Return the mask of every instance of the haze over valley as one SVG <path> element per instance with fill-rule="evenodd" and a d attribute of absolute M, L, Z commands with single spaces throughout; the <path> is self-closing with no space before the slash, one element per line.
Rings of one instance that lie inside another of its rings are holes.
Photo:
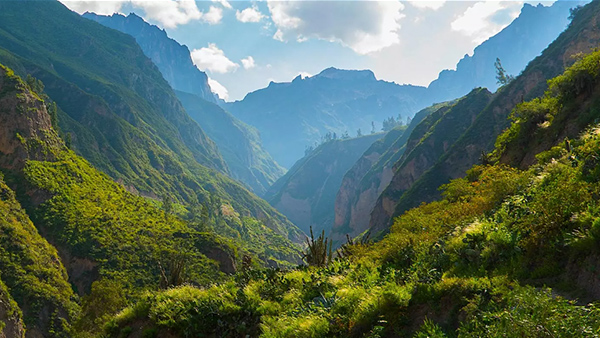
<path fill-rule="evenodd" d="M 600 50 L 600 1 L 269 1 L 0 0 L 0 337 L 296 337 L 597 337 L 600 332 L 600 245 Z"/>

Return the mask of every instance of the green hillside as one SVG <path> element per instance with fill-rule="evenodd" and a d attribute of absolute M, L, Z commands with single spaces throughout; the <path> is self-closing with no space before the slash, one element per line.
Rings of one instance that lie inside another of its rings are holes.
<path fill-rule="evenodd" d="M 174 93 L 155 66 L 143 53 L 132 37 L 78 16 L 56 1 L 31 2 L 27 1 L 2 1 L 0 5 L 0 60 L 24 78 L 28 73 L 43 81 L 45 91 L 57 106 L 60 131 L 71 149 L 133 193 L 161 200 L 166 198 L 185 204 L 205 203 L 216 198 L 231 206 L 241 217 L 254 217 L 278 234 L 293 241 L 299 241 L 301 232 L 265 202 L 246 190 L 242 185 L 217 171 L 229 172 L 216 146 L 187 114 Z"/>
<path fill-rule="evenodd" d="M 390 215 L 397 216 L 423 202 L 429 202 L 441 197 L 438 187 L 454 178 L 463 177 L 465 172 L 473 165 L 479 163 L 482 152 L 489 152 L 493 150 L 496 139 L 504 129 L 508 127 L 510 122 L 508 118 L 513 108 L 521 102 L 542 96 L 547 87 L 546 81 L 561 74 L 565 68 L 573 64 L 579 55 L 588 53 L 600 44 L 600 31 L 597 24 L 597 18 L 600 11 L 600 2 L 594 1 L 577 11 L 569 27 L 535 59 L 531 61 L 523 72 L 513 81 L 500 89 L 486 108 L 482 110 L 465 133 L 438 160 L 429 170 L 393 203 L 394 207 Z M 380 219 L 384 219 L 383 214 L 374 212 Z"/>
<path fill-rule="evenodd" d="M 463 178 L 453 180 L 442 188 L 444 197 L 439 201 L 421 205 L 395 219 L 391 231 L 380 243 L 346 245 L 343 256 L 322 267 L 313 266 L 286 271 L 257 271 L 240 274 L 236 281 L 205 289 L 183 287 L 152 294 L 115 317 L 106 332 L 115 337 L 124 331 L 135 332 L 140 323 L 160 334 L 234 337 L 246 334 L 266 337 L 596 337 L 600 331 L 600 312 L 598 306 L 590 301 L 598 299 L 598 255 L 600 212 L 597 206 L 600 143 L 599 125 L 594 121 L 578 138 L 554 147 L 550 145 L 537 155 L 538 163 L 523 170 L 499 164 L 472 167 Z M 555 124 L 559 129 L 595 111 L 600 65 L 600 52 L 595 52 L 553 81 L 547 98 L 523 103 L 516 111 L 533 113 L 547 107 L 543 100 L 558 102 L 570 118 L 562 120 L 548 117 L 550 126 L 539 125 L 540 131 Z M 512 151 L 513 132 L 509 131 L 497 141 L 507 147 L 496 150 Z M 539 118 L 534 114 L 526 114 L 520 121 Z M 510 130 L 523 128 L 515 121 Z M 592 82 L 579 82 L 582 77 Z"/>
<path fill-rule="evenodd" d="M 69 324 L 76 316 L 78 309 L 71 286 L 67 280 L 67 273 L 60 260 L 56 250 L 41 236 L 15 198 L 15 194 L 5 183 L 0 174 L 0 248 L 0 308 L 4 318 L 0 318 L 0 331 L 10 337 L 17 332 L 26 330 L 31 336 L 36 335 L 46 336 L 50 331 L 54 331 L 57 336 L 64 336 L 69 329 Z M 19 330 L 19 326 L 25 327 Z"/>
<path fill-rule="evenodd" d="M 97 331 L 105 320 L 128 301 L 133 301 L 145 290 L 182 284 L 204 285 L 228 279 L 227 275 L 235 272 L 241 264 L 274 266 L 290 264 L 299 260 L 298 248 L 287 239 L 255 219 L 239 214 L 228 204 L 215 198 L 202 204 L 191 205 L 187 210 L 166 200 L 161 204 L 133 194 L 67 148 L 54 130 L 47 108 L 54 106 L 43 100 L 45 94 L 36 92 L 10 70 L 0 65 L 0 168 L 10 188 L 0 179 L 0 281 L 4 282 L 22 312 L 26 330 L 33 336 L 35 332 L 44 337 L 67 336 L 73 330 Z M 106 292 L 115 297 L 110 305 L 101 305 Z M 73 289 L 83 298 L 81 313 Z"/>
<path fill-rule="evenodd" d="M 491 102 L 493 95 L 486 89 L 478 88 L 450 105 L 443 106 L 426 117 L 415 127 L 407 140 L 403 154 L 393 167 L 394 173 L 390 183 L 380 195 L 371 215 L 369 227 L 372 234 L 387 230 L 390 218 L 394 212 L 395 202 L 401 198 L 405 192 L 410 190 L 415 183 L 445 154 L 470 126 L 475 117 Z M 439 181 L 438 186 L 444 183 L 444 181 Z M 410 202 L 418 204 L 418 200 Z"/>
<path fill-rule="evenodd" d="M 259 195 L 263 194 L 269 186 L 285 172 L 262 147 L 260 136 L 256 130 L 240 121 L 217 105 L 215 97 L 208 84 L 208 78 L 206 74 L 198 69 L 192 62 L 189 49 L 168 37 L 166 32 L 154 25 L 148 23 L 133 13 L 126 17 L 119 14 L 108 16 L 97 15 L 92 13 L 85 13 L 83 17 L 96 21 L 106 26 L 133 36 L 146 56 L 154 62 L 163 76 L 173 88 L 177 96 L 190 116 L 217 145 L 224 160 L 229 168 L 231 176 L 244 184 L 252 191 Z"/>

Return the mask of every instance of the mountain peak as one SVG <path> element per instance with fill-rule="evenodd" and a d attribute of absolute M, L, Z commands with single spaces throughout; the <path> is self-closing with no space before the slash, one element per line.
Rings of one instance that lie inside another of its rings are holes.
<path fill-rule="evenodd" d="M 374 74 L 371 70 L 348 70 L 340 69 L 333 67 L 331 67 L 324 70 L 317 75 L 316 78 L 325 78 L 343 80 L 368 80 L 377 81 Z"/>

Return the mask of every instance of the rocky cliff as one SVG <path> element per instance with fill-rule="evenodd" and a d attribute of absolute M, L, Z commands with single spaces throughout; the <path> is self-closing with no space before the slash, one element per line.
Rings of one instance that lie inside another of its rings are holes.
<path fill-rule="evenodd" d="M 343 178 L 346 173 L 361 156 L 375 141 L 384 135 L 380 133 L 350 139 L 329 141 L 321 145 L 296 163 L 292 168 L 269 189 L 265 195 L 265 199 L 278 210 L 284 214 L 301 229 L 308 233 L 311 226 L 315 232 L 320 233 L 323 229 L 327 233 L 331 230 L 334 220 L 334 207 L 335 199 Z"/>
<path fill-rule="evenodd" d="M 390 131 L 381 139 L 375 142 L 361 157 L 345 175 L 336 197 L 335 206 L 335 218 L 333 227 L 330 235 L 336 245 L 342 244 L 348 235 L 354 238 L 368 229 L 370 216 L 377 199 L 390 182 L 393 176 L 393 167 L 405 151 L 407 141 L 413 130 L 430 114 L 451 103 L 440 103 L 424 109 L 418 112 L 407 127 L 398 127 Z"/>
<path fill-rule="evenodd" d="M 405 151 L 399 161 L 395 163 L 393 177 L 388 185 L 379 197 L 373 210 L 369 226 L 372 232 L 377 233 L 386 227 L 379 227 L 380 224 L 388 224 L 391 216 L 394 212 L 398 199 L 405 191 L 409 190 L 416 181 L 435 164 L 440 157 L 449 150 L 452 146 L 470 126 L 475 118 L 488 104 L 492 98 L 492 94 L 486 89 L 475 89 L 468 95 L 458 100 L 452 105 L 442 107 L 425 118 L 412 132 L 406 143 Z"/>

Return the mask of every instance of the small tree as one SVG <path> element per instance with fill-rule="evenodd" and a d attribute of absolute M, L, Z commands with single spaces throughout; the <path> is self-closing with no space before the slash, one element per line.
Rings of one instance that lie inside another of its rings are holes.
<path fill-rule="evenodd" d="M 312 226 L 310 228 L 310 240 L 307 236 L 306 240 L 307 242 L 307 247 L 306 252 L 303 253 L 303 258 L 309 266 L 324 267 L 331 263 L 332 257 L 332 241 L 325 237 L 325 231 L 323 230 L 320 236 L 315 240 L 313 233 Z"/>
<path fill-rule="evenodd" d="M 173 209 L 173 204 L 170 198 L 165 194 L 162 199 L 162 208 L 166 215 L 172 213 Z"/>
<path fill-rule="evenodd" d="M 361 137 L 362 136 L 362 132 L 360 128 L 357 130 L 357 137 Z"/>
<path fill-rule="evenodd" d="M 371 134 L 375 134 L 376 132 L 375 124 L 373 120 L 371 124 L 372 125 Z"/>
<path fill-rule="evenodd" d="M 512 81 L 513 79 L 514 81 L 514 76 L 507 74 L 503 67 L 499 58 L 497 58 L 494 64 L 494 65 L 496 69 L 496 74 L 497 84 L 499 84 L 502 86 L 506 85 Z"/>

